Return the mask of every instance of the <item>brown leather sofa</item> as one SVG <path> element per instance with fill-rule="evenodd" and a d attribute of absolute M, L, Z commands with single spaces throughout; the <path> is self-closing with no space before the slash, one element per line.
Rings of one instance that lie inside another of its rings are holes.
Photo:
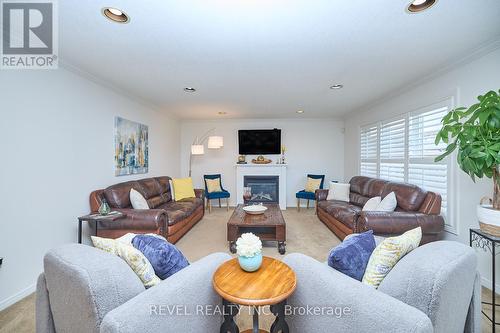
<path fill-rule="evenodd" d="M 384 236 L 399 235 L 420 225 L 423 235 L 421 245 L 440 239 L 440 235 L 444 229 L 444 222 L 443 217 L 439 215 L 441 210 L 441 196 L 433 192 L 428 192 L 414 185 L 394 182 L 360 176 L 355 176 L 350 181 L 350 203 L 334 200 L 326 200 L 329 190 L 316 190 L 316 208 L 319 219 L 340 238 L 344 239 L 348 234 L 373 230 L 376 235 Z M 388 194 L 394 191 L 397 199 L 398 205 L 394 212 L 361 211 L 364 204 L 372 197 L 379 196 L 383 198 Z"/>
<path fill-rule="evenodd" d="M 107 188 L 93 191 L 90 195 L 90 206 L 92 214 L 97 212 L 104 197 L 112 209 L 125 213 L 127 217 L 113 221 L 99 222 L 97 229 L 97 235 L 101 237 L 116 238 L 128 233 L 154 233 L 164 236 L 170 243 L 175 243 L 195 225 L 204 215 L 204 190 L 195 189 L 195 198 L 184 199 L 179 201 L 173 201 L 169 184 L 170 177 L 155 177 L 115 184 Z M 137 210 L 132 208 L 129 196 L 132 187 L 145 197 L 151 210 Z"/>

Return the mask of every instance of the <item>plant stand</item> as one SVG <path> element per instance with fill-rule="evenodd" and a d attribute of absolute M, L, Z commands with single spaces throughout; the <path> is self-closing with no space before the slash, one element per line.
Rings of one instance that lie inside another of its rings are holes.
<path fill-rule="evenodd" d="M 492 315 L 491 317 L 486 314 L 484 310 L 482 310 L 482 314 L 492 323 L 492 332 L 495 332 L 496 326 L 500 324 L 496 322 L 495 313 L 497 304 L 496 303 L 496 293 L 495 289 L 496 285 L 495 274 L 495 264 L 497 244 L 500 244 L 500 237 L 496 237 L 488 234 L 484 232 L 479 229 L 470 229 L 470 246 L 473 247 L 479 248 L 486 252 L 488 249 L 491 254 L 492 272 L 492 279 L 491 277 L 492 285 L 492 302 L 482 302 L 482 304 L 491 305 L 492 307 Z"/>

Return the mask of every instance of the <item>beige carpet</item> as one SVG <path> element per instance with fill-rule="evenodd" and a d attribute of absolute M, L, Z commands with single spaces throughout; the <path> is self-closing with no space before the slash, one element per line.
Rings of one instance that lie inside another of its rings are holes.
<path fill-rule="evenodd" d="M 330 249 L 340 242 L 338 238 L 325 227 L 316 217 L 313 209 L 303 210 L 299 213 L 293 207 L 283 212 L 284 217 L 287 222 L 287 253 L 298 252 L 306 254 L 324 262 Z M 215 209 L 211 214 L 207 213 L 204 219 L 197 224 L 177 245 L 191 262 L 196 260 L 210 253 L 219 251 L 229 253 L 226 238 L 226 223 L 231 214 L 224 209 Z M 34 313 L 35 307 L 35 299 L 33 294 L 0 313 L 0 333 L 30 333 L 35 331 Z M 243 308 L 237 320 L 240 331 L 251 328 L 251 318 L 248 308 Z M 275 243 L 264 244 L 264 255 L 281 258 L 279 254 Z M 268 316 L 261 319 L 261 328 L 268 330 L 272 321 L 272 317 Z M 485 320 L 483 315 L 482 332 L 491 332 L 491 324 Z M 483 300 L 490 300 L 490 291 L 483 288 Z M 491 306 L 484 306 L 485 310 L 491 313 Z M 495 313 L 500 319 L 500 308 Z M 500 298 L 496 301 L 500 302 Z"/>

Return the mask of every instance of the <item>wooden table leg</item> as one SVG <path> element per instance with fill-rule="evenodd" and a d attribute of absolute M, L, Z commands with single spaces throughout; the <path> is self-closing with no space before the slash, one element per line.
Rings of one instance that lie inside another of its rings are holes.
<path fill-rule="evenodd" d="M 239 329 L 234 320 L 234 316 L 238 315 L 239 310 L 239 306 L 235 304 L 229 302 L 223 299 L 223 311 L 224 321 L 220 329 L 220 333 L 239 333 Z"/>
<path fill-rule="evenodd" d="M 285 333 L 289 333 L 289 329 L 288 325 L 285 320 L 285 312 L 286 300 L 282 302 L 271 306 L 270 308 L 272 313 L 276 316 L 276 318 L 271 327 L 270 333 L 276 333 L 280 332 Z"/>

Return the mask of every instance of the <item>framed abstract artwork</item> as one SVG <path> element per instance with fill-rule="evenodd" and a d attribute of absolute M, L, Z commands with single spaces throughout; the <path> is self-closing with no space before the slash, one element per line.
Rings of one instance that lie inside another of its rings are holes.
<path fill-rule="evenodd" d="M 134 174 L 142 174 L 148 172 L 149 159 L 148 142 L 148 126 L 119 117 L 115 117 L 115 176 L 120 176 Z"/>

